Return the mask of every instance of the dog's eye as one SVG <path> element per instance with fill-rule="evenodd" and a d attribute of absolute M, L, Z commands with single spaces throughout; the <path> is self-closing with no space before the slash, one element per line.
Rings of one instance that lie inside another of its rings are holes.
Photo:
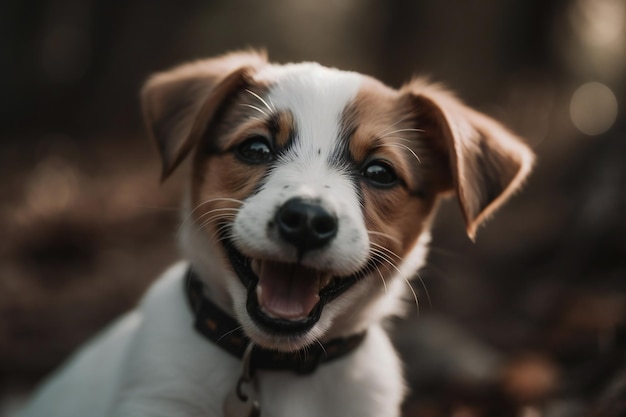
<path fill-rule="evenodd" d="M 247 139 L 236 148 L 236 155 L 245 162 L 256 164 L 268 163 L 273 160 L 274 156 L 266 138 L 262 136 L 254 136 Z"/>
<path fill-rule="evenodd" d="M 398 181 L 398 176 L 389 164 L 380 160 L 376 160 L 369 163 L 362 171 L 362 176 L 375 186 L 388 187 L 395 185 Z"/>

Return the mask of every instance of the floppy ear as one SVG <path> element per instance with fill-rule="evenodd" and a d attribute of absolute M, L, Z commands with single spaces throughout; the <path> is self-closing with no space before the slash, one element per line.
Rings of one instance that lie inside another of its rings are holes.
<path fill-rule="evenodd" d="M 254 69 L 268 63 L 265 54 L 253 52 L 239 52 L 186 64 L 164 72 L 153 75 L 145 84 L 141 92 L 141 101 L 144 118 L 149 134 L 157 145 L 162 161 L 162 180 L 168 177 L 199 140 L 221 103 L 234 91 L 246 84 L 246 76 Z"/>
<path fill-rule="evenodd" d="M 439 140 L 449 158 L 450 163 L 451 185 L 455 190 L 465 219 L 468 236 L 473 240 L 479 225 L 511 196 L 514 191 L 519 188 L 532 169 L 534 157 L 532 151 L 518 138 L 494 120 L 464 105 L 450 93 L 438 87 L 421 80 L 415 80 L 404 87 L 413 97 L 418 113 L 418 118 L 425 120 L 428 127 L 434 131 L 429 133 Z"/>

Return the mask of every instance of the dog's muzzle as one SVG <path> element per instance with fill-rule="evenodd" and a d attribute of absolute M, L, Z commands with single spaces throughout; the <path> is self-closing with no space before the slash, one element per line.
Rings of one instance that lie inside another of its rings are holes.
<path fill-rule="evenodd" d="M 291 263 L 280 262 L 264 259 L 253 259 L 240 252 L 224 233 L 222 241 L 233 269 L 247 290 L 247 312 L 256 324 L 267 332 L 292 336 L 305 333 L 311 329 L 319 320 L 325 305 L 342 294 L 374 267 L 370 264 L 355 274 L 345 277 L 334 276 L 332 272 L 324 271 L 324 265 L 320 265 L 318 269 L 305 266 L 299 262 L 308 252 L 321 249 L 330 244 L 337 234 L 339 227 L 336 215 L 313 199 L 293 198 L 284 203 L 277 211 L 270 226 L 275 228 L 277 234 L 282 240 L 296 249 L 298 261 Z"/>

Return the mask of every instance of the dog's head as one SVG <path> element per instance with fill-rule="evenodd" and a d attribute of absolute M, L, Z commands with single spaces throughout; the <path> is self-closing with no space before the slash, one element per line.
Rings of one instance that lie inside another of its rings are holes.
<path fill-rule="evenodd" d="M 439 197 L 454 190 L 466 220 L 468 234 L 473 238 L 478 225 L 518 188 L 531 169 L 533 156 L 525 145 L 490 118 L 470 109 L 442 89 L 417 79 L 396 91 L 365 75 L 326 68 L 314 63 L 273 65 L 262 54 L 243 52 L 188 64 L 151 77 L 143 89 L 142 100 L 147 126 L 160 151 L 165 179 L 187 155 L 192 154 L 192 171 L 183 245 L 190 259 L 206 278 L 211 297 L 237 317 L 247 334 L 259 345 L 282 350 L 295 350 L 321 339 L 361 331 L 372 320 L 388 314 L 389 301 L 423 263 L 430 219 Z"/>

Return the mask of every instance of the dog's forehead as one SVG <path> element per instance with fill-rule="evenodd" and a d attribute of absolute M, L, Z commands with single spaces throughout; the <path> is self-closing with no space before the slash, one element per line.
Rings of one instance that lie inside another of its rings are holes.
<path fill-rule="evenodd" d="M 359 92 L 365 78 L 362 74 L 324 67 L 315 63 L 301 63 L 278 66 L 270 66 L 257 74 L 256 78 L 269 86 L 266 95 L 267 102 L 277 111 L 286 111 L 292 114 L 298 131 L 298 136 L 301 140 L 299 146 L 311 145 L 318 152 L 326 153 L 331 152 L 342 127 L 342 120 L 346 108 L 353 103 Z"/>
<path fill-rule="evenodd" d="M 276 106 L 280 105 L 291 108 L 308 104 L 313 101 L 334 103 L 338 106 L 347 103 L 355 97 L 365 77 L 359 73 L 329 68 L 316 63 L 297 63 L 299 64 L 271 65 L 261 69 L 254 77 L 270 85 L 269 93 L 272 97 Z"/>

